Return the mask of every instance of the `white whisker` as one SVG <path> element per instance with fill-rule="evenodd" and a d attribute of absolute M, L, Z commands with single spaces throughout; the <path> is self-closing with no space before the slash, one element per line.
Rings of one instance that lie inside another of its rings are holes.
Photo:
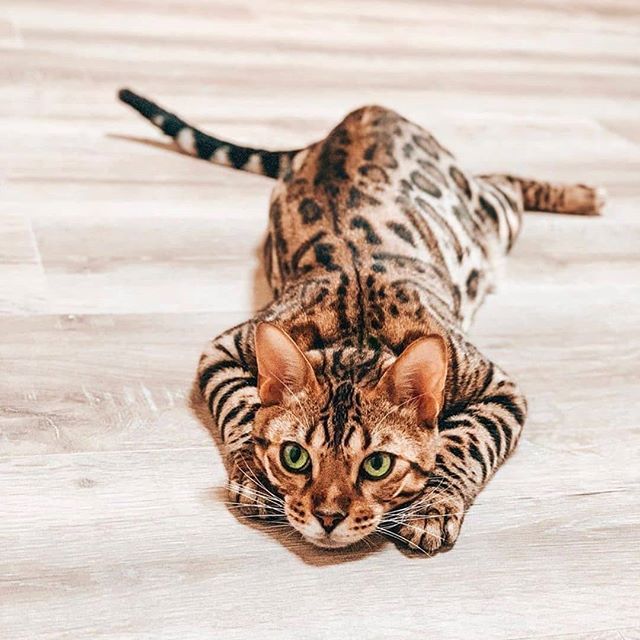
<path fill-rule="evenodd" d="M 284 510 L 280 509 L 266 505 L 262 505 L 253 507 L 245 503 L 224 503 L 228 509 L 237 509 L 258 508 L 263 509 L 272 513 L 268 515 L 273 515 L 284 514 Z"/>
<path fill-rule="evenodd" d="M 397 533 L 381 527 L 380 526 L 378 530 L 384 534 L 396 539 L 406 544 L 411 548 L 419 551 L 427 555 L 428 555 L 426 551 L 411 541 Z"/>
<path fill-rule="evenodd" d="M 229 488 L 233 491 L 242 492 L 240 491 L 250 492 L 264 499 L 268 502 L 283 505 L 285 501 L 276 496 L 260 483 L 258 485 L 268 493 L 266 493 L 258 488 L 254 489 L 236 482 L 232 481 L 227 483 Z M 251 478 L 240 466 L 238 468 L 245 477 L 247 479 L 251 482 L 256 482 L 255 478 Z"/>
<path fill-rule="evenodd" d="M 248 477 L 246 472 L 251 473 L 251 478 L 263 489 L 271 496 L 276 500 L 281 501 L 279 502 L 285 503 L 282 499 L 267 488 L 264 484 L 258 477 L 250 468 L 248 465 L 245 471 L 241 466 L 237 467 L 245 474 L 245 477 Z M 243 461 L 245 461 L 243 457 Z"/>
<path fill-rule="evenodd" d="M 243 485 L 232 485 L 229 487 L 231 491 L 243 497 L 251 499 L 256 503 L 259 499 L 272 506 L 281 508 L 285 505 L 283 502 L 279 502 L 274 500 L 267 495 L 255 490 L 253 490 Z"/>

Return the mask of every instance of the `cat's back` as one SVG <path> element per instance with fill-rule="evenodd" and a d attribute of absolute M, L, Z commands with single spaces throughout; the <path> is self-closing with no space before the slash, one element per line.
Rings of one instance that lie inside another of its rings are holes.
<path fill-rule="evenodd" d="M 267 264 L 276 265 L 281 280 L 289 280 L 316 270 L 350 269 L 355 263 L 360 270 L 382 274 L 388 271 L 406 271 L 414 275 L 435 270 L 440 276 L 448 270 L 447 261 L 461 261 L 464 249 L 459 238 L 473 231 L 469 223 L 475 183 L 456 166 L 454 158 L 429 132 L 390 109 L 374 105 L 357 109 L 344 118 L 325 139 L 298 153 L 274 189 L 270 214 L 270 234 L 267 244 Z"/>
<path fill-rule="evenodd" d="M 460 189 L 450 174 L 451 156 L 429 133 L 392 110 L 375 105 L 360 108 L 347 115 L 323 140 L 298 153 L 293 159 L 289 169 L 274 187 L 271 206 L 271 246 L 291 276 L 312 267 L 306 260 L 304 268 L 300 263 L 307 252 L 323 261 L 329 252 L 336 258 L 345 248 L 336 245 L 354 246 L 365 252 L 385 244 L 400 242 L 401 251 L 416 257 L 430 248 L 423 243 L 420 247 L 420 211 L 416 216 L 402 212 L 411 194 L 427 208 L 437 206 L 436 200 L 445 200 L 447 191 Z M 470 189 L 465 181 L 462 188 Z"/>

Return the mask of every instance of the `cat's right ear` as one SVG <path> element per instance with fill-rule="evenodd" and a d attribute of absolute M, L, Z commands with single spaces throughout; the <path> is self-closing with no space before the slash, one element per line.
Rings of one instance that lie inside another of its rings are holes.
<path fill-rule="evenodd" d="M 293 395 L 303 390 L 312 391 L 318 388 L 317 380 L 311 365 L 305 356 L 290 337 L 283 330 L 272 324 L 263 322 L 257 326 L 255 334 L 255 350 L 258 368 L 258 392 L 263 406 L 269 406 L 282 403 L 286 395 Z"/>

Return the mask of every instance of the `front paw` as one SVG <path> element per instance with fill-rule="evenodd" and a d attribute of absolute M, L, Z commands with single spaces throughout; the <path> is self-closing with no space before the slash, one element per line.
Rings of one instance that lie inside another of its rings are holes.
<path fill-rule="evenodd" d="M 239 511 L 242 515 L 264 519 L 278 518 L 284 516 L 284 502 L 269 485 L 267 480 L 256 471 L 252 469 L 237 467 L 231 472 L 228 487 L 228 492 L 231 508 Z"/>
<path fill-rule="evenodd" d="M 457 540 L 465 513 L 465 504 L 463 499 L 460 495 L 453 493 L 436 492 L 427 495 L 411 508 L 397 517 L 396 522 L 398 524 L 397 533 L 409 549 L 418 550 L 431 554 L 451 547 Z"/>

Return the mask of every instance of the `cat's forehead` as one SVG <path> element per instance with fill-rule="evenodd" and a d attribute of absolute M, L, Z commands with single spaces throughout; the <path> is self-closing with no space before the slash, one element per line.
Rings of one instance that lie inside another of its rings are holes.
<path fill-rule="evenodd" d="M 395 356 L 391 351 L 378 344 L 374 347 L 368 346 L 354 346 L 348 338 L 340 344 L 319 350 L 308 351 L 306 355 L 311 363 L 319 380 L 328 390 L 332 394 L 339 390 L 345 395 L 350 387 L 354 387 L 356 391 L 373 386 L 378 380 L 388 364 L 394 360 Z"/>
<path fill-rule="evenodd" d="M 351 440 L 363 429 L 361 392 L 351 379 L 338 381 L 330 388 L 326 402 L 319 414 L 317 422 L 322 426 L 323 444 L 337 449 L 342 448 L 347 448 L 352 444 Z"/>
<path fill-rule="evenodd" d="M 389 416 L 371 401 L 371 390 L 360 385 L 352 379 L 342 379 L 334 382 L 328 390 L 323 403 L 310 417 L 311 423 L 305 434 L 305 444 L 317 449 L 323 449 L 346 455 L 355 452 L 383 447 L 391 441 L 389 425 Z M 396 430 L 397 437 L 403 435 Z"/>
<path fill-rule="evenodd" d="M 335 450 L 368 447 L 372 440 L 363 418 L 363 404 L 366 402 L 363 391 L 352 379 L 339 379 L 326 384 L 320 396 L 310 397 L 303 393 L 289 398 L 285 406 L 268 421 L 267 436 L 271 441 L 281 441 L 292 440 L 316 449 L 331 449 Z"/>

